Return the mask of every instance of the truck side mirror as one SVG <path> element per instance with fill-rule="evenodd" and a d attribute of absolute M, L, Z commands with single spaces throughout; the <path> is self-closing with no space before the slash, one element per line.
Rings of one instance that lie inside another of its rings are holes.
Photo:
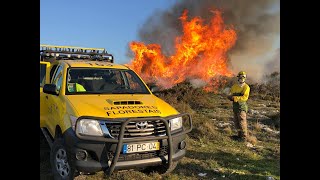
<path fill-rule="evenodd" d="M 43 92 L 48 94 L 57 95 L 58 95 L 56 91 L 56 85 L 54 84 L 45 84 L 43 87 Z"/>

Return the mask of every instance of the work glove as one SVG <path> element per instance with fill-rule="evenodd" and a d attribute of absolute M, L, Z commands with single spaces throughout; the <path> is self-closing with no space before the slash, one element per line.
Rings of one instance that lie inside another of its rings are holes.
<path fill-rule="evenodd" d="M 234 101 L 234 99 L 232 95 L 231 95 L 229 97 L 228 95 L 228 99 L 231 101 Z"/>

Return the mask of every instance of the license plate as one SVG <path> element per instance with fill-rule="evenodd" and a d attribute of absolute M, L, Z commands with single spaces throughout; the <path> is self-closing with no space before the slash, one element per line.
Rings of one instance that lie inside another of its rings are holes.
<path fill-rule="evenodd" d="M 130 153 L 140 152 L 151 151 L 159 150 L 160 148 L 160 143 L 158 142 L 144 142 L 146 143 L 129 144 L 124 144 L 123 147 L 123 154 Z"/>

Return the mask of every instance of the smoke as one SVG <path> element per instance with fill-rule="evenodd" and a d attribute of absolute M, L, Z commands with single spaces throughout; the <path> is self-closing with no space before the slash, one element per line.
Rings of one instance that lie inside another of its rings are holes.
<path fill-rule="evenodd" d="M 280 0 L 195 0 L 184 0 L 178 2 L 168 10 L 155 12 L 143 25 L 138 34 L 141 41 L 147 44 L 153 43 L 160 44 L 164 55 L 168 56 L 174 53 L 174 43 L 175 37 L 182 34 L 182 27 L 179 19 L 184 9 L 188 9 L 188 15 L 190 19 L 196 16 L 198 16 L 208 22 L 212 16 L 212 8 L 221 10 L 224 20 L 227 25 L 233 25 L 237 32 L 238 39 L 235 45 L 228 55 L 229 57 L 229 67 L 235 74 L 241 70 L 247 71 L 248 74 L 254 77 L 255 81 L 260 81 L 263 76 L 267 71 L 268 68 L 272 68 L 273 60 L 278 61 L 273 58 L 269 58 L 274 52 L 274 43 L 277 38 L 279 38 L 280 30 L 280 17 L 279 8 Z"/>
<path fill-rule="evenodd" d="M 194 88 L 198 88 L 203 87 L 206 85 L 206 82 L 200 79 L 190 79 L 189 81 Z"/>
<path fill-rule="evenodd" d="M 278 48 L 275 52 L 271 59 L 266 63 L 265 70 L 265 74 L 276 72 L 280 72 L 280 48 Z"/>

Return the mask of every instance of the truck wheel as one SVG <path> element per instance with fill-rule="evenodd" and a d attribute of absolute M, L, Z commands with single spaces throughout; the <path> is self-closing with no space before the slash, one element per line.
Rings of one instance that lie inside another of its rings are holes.
<path fill-rule="evenodd" d="M 147 173 L 155 172 L 161 175 L 167 175 L 173 171 L 176 167 L 178 163 L 178 161 L 174 161 L 173 160 L 172 165 L 168 170 L 168 166 L 166 165 L 152 166 L 145 169 L 144 172 Z"/>
<path fill-rule="evenodd" d="M 52 170 L 54 177 L 55 180 L 70 180 L 74 179 L 75 173 L 75 168 L 71 165 L 70 161 L 67 156 L 67 152 L 66 149 L 63 144 L 63 140 L 62 138 L 58 138 L 54 141 L 50 154 L 50 161 Z"/>

